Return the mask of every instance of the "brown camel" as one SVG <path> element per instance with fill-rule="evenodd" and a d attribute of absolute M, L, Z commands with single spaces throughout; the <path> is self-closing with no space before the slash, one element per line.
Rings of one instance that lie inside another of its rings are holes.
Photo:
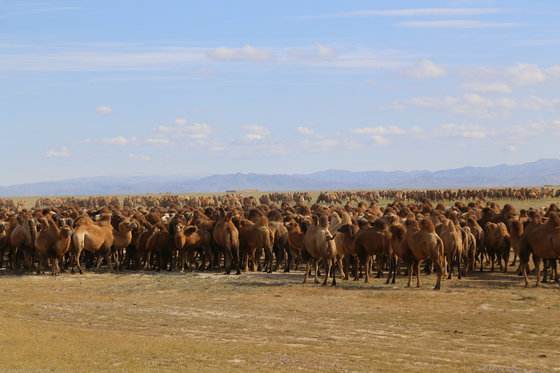
<path fill-rule="evenodd" d="M 233 265 L 235 262 L 236 268 L 236 274 L 241 274 L 241 265 L 239 236 L 239 232 L 232 220 L 232 213 L 225 213 L 222 209 L 213 229 L 212 236 L 215 243 L 223 253 L 224 259 L 225 273 L 229 275 Z"/>
<path fill-rule="evenodd" d="M 313 265 L 314 271 L 314 281 L 318 284 L 318 264 L 321 259 L 325 266 L 325 278 L 322 285 L 327 285 L 329 275 L 331 274 L 331 269 L 333 269 L 332 277 L 333 275 L 332 286 L 336 286 L 336 270 L 333 266 L 336 256 L 336 244 L 332 235 L 328 228 L 329 223 L 327 215 L 321 215 L 321 218 L 314 214 L 312 224 L 306 227 L 304 238 L 304 244 L 305 250 L 309 257 L 307 261 L 304 279 L 303 283 L 306 283 L 310 270 L 311 265 Z"/>
<path fill-rule="evenodd" d="M 539 287 L 541 283 L 541 261 L 544 259 L 557 259 L 560 255 L 560 216 L 553 212 L 546 223 L 542 223 L 535 221 L 530 223 L 527 227 L 524 235 L 521 241 L 519 254 L 522 272 L 525 280 L 525 286 L 528 287 L 529 283 L 527 272 L 528 263 L 530 255 L 532 254 L 536 272 L 536 286 Z"/>
<path fill-rule="evenodd" d="M 463 247 L 461 229 L 452 220 L 440 216 L 441 222 L 436 228 L 436 232 L 442 240 L 444 244 L 444 250 L 447 263 L 448 273 L 448 279 L 451 279 L 454 269 L 455 262 L 458 264 L 458 278 L 461 279 L 462 275 L 461 264 L 463 257 Z"/>
<path fill-rule="evenodd" d="M 440 237 L 436 233 L 432 221 L 428 219 L 424 219 L 419 222 L 408 218 L 405 225 L 407 230 L 404 240 L 402 242 L 403 247 L 400 251 L 405 253 L 410 252 L 412 260 L 408 265 L 408 287 L 410 287 L 413 273 L 413 265 L 417 278 L 417 287 L 421 287 L 420 276 L 419 261 L 427 259 L 431 259 L 435 267 L 437 278 L 436 284 L 433 290 L 439 290 L 441 287 L 441 278 L 443 273 L 445 262 L 444 244 Z"/>
<path fill-rule="evenodd" d="M 262 216 L 257 219 L 257 223 L 252 222 L 251 220 L 243 219 L 239 223 L 240 256 L 243 263 L 242 267 L 244 272 L 246 272 L 250 269 L 248 265 L 250 258 L 252 262 L 252 271 L 257 271 L 261 252 L 264 248 L 266 262 L 264 268 L 268 273 L 272 273 L 273 247 L 273 236 L 269 227 L 268 219 Z"/>
<path fill-rule="evenodd" d="M 72 270 L 77 267 L 81 275 L 83 272 L 80 262 L 80 257 L 83 249 L 98 255 L 104 254 L 110 268 L 111 272 L 113 269 L 111 253 L 111 249 L 114 241 L 113 230 L 111 223 L 111 214 L 103 214 L 100 221 L 94 222 L 89 216 L 81 216 L 76 222 L 76 228 L 72 236 L 72 240 L 74 247 L 74 261 Z M 102 261 L 98 260 L 96 270 L 98 271 Z"/>
<path fill-rule="evenodd" d="M 382 273 L 382 264 L 385 259 L 391 261 L 394 257 L 391 242 L 391 234 L 388 227 L 385 222 L 379 219 L 374 222 L 373 227 L 362 229 L 358 232 L 355 241 L 355 250 L 361 265 L 364 265 L 365 269 L 365 283 L 369 282 L 372 261 L 374 256 L 378 269 L 378 277 L 381 277 Z M 390 271 L 389 276 L 392 274 Z"/>
<path fill-rule="evenodd" d="M 497 259 L 501 270 L 505 273 L 508 267 L 510 247 L 510 236 L 506 226 L 503 222 L 496 223 L 488 222 L 485 227 L 486 251 L 491 261 L 491 271 L 494 271 L 495 260 Z M 501 264 L 503 260 L 504 264 Z"/>

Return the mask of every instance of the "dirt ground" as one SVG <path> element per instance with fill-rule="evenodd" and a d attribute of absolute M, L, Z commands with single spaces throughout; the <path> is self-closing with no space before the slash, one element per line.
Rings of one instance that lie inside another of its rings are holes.
<path fill-rule="evenodd" d="M 478 274 L 459 280 L 444 281 L 442 292 L 430 290 L 436 278 L 424 275 L 423 289 L 405 288 L 406 280 L 399 277 L 396 286 L 386 285 L 379 278 L 368 284 L 342 280 L 337 288 L 301 283 L 303 274 L 245 274 L 233 277 L 214 273 L 188 274 L 164 274 L 142 273 L 102 274 L 89 273 L 81 276 L 66 274 L 59 277 L 28 275 L 0 275 L 0 371 L 106 371 L 283 372 L 363 372 L 370 371 L 523 372 L 560 371 L 560 288 L 555 285 L 525 289 L 520 278 L 512 274 Z"/>

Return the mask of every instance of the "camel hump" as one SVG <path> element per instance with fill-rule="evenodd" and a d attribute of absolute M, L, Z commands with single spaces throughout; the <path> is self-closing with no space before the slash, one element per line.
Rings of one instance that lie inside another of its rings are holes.
<path fill-rule="evenodd" d="M 374 221 L 373 225 L 372 225 L 374 229 L 379 230 L 385 230 L 387 227 L 387 225 L 384 220 L 378 219 Z"/>
<path fill-rule="evenodd" d="M 423 219 L 422 221 L 421 219 L 420 225 L 422 230 L 429 233 L 435 233 L 435 227 L 433 223 L 430 219 Z"/>
<path fill-rule="evenodd" d="M 550 224 L 554 227 L 560 227 L 560 216 L 555 212 L 554 212 L 550 214 L 549 218 Z"/>
<path fill-rule="evenodd" d="M 390 231 L 393 236 L 399 240 L 401 240 L 403 239 L 406 232 L 406 229 L 401 225 L 391 225 L 390 227 Z"/>

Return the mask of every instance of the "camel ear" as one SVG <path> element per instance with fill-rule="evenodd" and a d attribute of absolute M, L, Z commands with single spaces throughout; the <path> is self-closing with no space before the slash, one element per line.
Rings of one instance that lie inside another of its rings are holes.
<path fill-rule="evenodd" d="M 190 226 L 186 228 L 185 229 L 184 231 L 187 236 L 192 234 L 198 231 L 198 227 L 196 226 Z"/>

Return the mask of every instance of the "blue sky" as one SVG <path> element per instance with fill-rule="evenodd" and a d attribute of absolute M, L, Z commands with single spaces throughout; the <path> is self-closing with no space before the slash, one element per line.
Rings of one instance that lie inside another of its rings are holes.
<path fill-rule="evenodd" d="M 34 1 L 0 1 L 0 123 L 3 137 L 0 161 L 1 184 L 106 175 L 201 175 L 236 172 L 293 173 L 335 168 L 353 170 L 441 169 L 464 166 L 522 162 L 557 156 L 560 133 L 560 2 L 550 1 L 229 1 Z"/>

